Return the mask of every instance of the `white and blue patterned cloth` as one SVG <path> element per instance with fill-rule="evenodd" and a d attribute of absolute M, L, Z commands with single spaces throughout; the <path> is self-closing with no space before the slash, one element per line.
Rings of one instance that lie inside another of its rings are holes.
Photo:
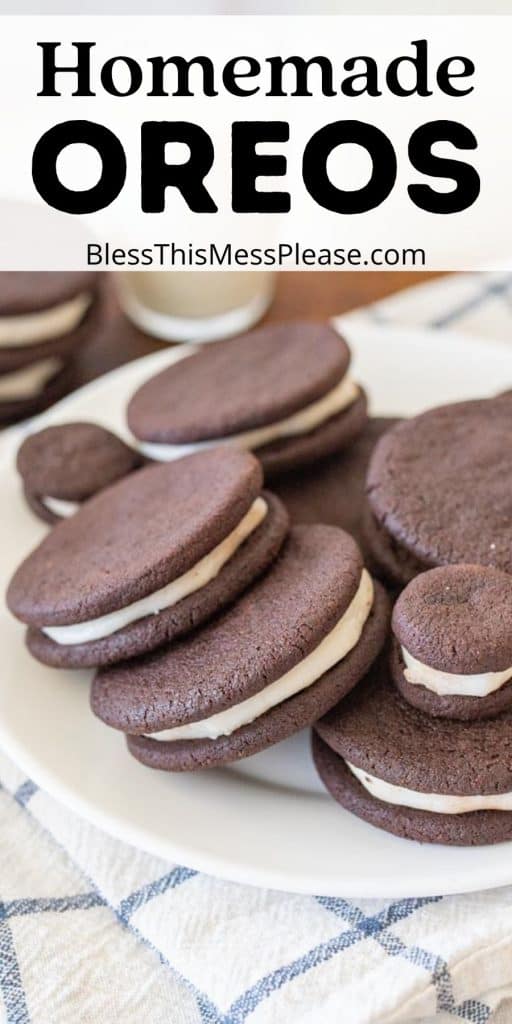
<path fill-rule="evenodd" d="M 227 883 L 159 860 L 110 838 L 59 805 L 0 754 L 0 1020 L 13 1024 L 265 1024 L 366 1024 L 421 1021 L 508 1024 L 512 1021 L 512 887 L 464 896 L 372 901 L 284 894 Z M 455 276 L 409 290 L 364 311 L 372 320 L 438 326 L 512 339 L 512 279 L 505 274 Z"/>

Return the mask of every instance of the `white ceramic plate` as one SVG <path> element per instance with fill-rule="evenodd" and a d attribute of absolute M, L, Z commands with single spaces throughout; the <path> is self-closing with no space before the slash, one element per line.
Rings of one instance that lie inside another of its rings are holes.
<path fill-rule="evenodd" d="M 417 844 L 386 835 L 343 811 L 323 793 L 310 764 L 307 735 L 303 734 L 232 768 L 176 777 L 142 767 L 127 754 L 122 736 L 97 722 L 88 709 L 88 674 L 49 670 L 30 659 L 23 645 L 23 629 L 2 610 L 0 617 L 1 676 L 0 681 L 0 743 L 35 781 L 75 811 L 117 837 L 173 861 L 237 881 L 293 891 L 357 897 L 418 896 L 492 887 L 512 882 L 512 843 L 483 849 L 461 849 Z M 372 327 L 353 317 L 343 322 L 354 352 L 354 371 L 372 396 L 372 412 L 411 414 L 436 404 L 461 398 L 491 395 L 512 385 L 512 346 L 447 333 Z M 39 425 L 79 418 L 92 418 L 121 432 L 125 399 L 141 381 L 178 355 L 172 350 L 152 356 L 111 373 L 81 390 L 35 422 Z M 14 467 L 15 451 L 27 426 L 10 431 L 0 446 L 0 492 L 2 496 L 2 526 L 0 540 L 0 578 L 5 583 L 21 558 L 46 531 L 24 506 Z"/>

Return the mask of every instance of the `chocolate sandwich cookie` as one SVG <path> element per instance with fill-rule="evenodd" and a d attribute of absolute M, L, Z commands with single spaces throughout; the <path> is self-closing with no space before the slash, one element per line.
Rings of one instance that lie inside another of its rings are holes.
<path fill-rule="evenodd" d="M 322 781 L 335 800 L 352 813 L 376 826 L 399 836 L 420 841 L 458 845 L 490 844 L 512 839 L 512 709 L 505 711 L 497 718 L 466 722 L 431 717 L 406 702 L 391 681 L 385 659 L 381 658 L 365 680 L 349 697 L 317 723 L 313 740 L 313 757 Z"/>
<path fill-rule="evenodd" d="M 389 622 L 389 606 L 384 593 L 364 569 L 361 554 L 351 536 L 333 526 L 295 526 L 272 569 L 225 612 L 201 630 L 154 655 L 99 671 L 93 683 L 91 701 L 93 712 L 107 724 L 128 734 L 128 746 L 134 756 L 151 767 L 172 771 L 194 770 L 236 761 L 276 743 L 313 722 L 340 699 L 358 682 L 383 646 Z"/>
<path fill-rule="evenodd" d="M 300 468 L 296 471 L 287 473 L 273 482 L 273 489 L 287 507 L 292 523 L 309 523 L 320 522 L 341 527 L 356 539 L 366 558 L 367 551 L 364 533 L 361 527 L 362 512 L 365 501 L 365 485 L 367 468 L 371 454 L 379 438 L 399 420 L 385 417 L 369 419 L 358 437 L 344 450 L 320 461 L 316 465 Z"/>
<path fill-rule="evenodd" d="M 392 622 L 394 637 L 391 661 L 391 670 L 395 684 L 408 702 L 431 715 L 468 720 L 495 716 L 512 705 L 512 577 L 496 569 L 480 566 L 460 565 L 434 569 L 417 576 L 403 591 L 394 607 Z"/>
<path fill-rule="evenodd" d="M 201 453 L 172 464 L 144 467 L 87 501 L 75 515 L 59 523 L 19 568 L 8 587 L 7 602 L 12 613 L 28 625 L 27 642 L 31 653 L 42 662 L 57 667 L 82 667 L 109 664 L 153 649 L 192 630 L 237 597 L 275 558 L 287 533 L 288 519 L 285 509 L 274 495 L 261 491 L 263 471 L 251 453 L 225 449 Z"/>
<path fill-rule="evenodd" d="M 51 358 L 63 360 L 76 351 L 92 336 L 100 321 L 99 287 L 101 275 L 91 272 L 0 272 L 0 373 L 11 373 L 16 370 Z"/>
<path fill-rule="evenodd" d="M 371 458 L 367 478 L 368 511 L 363 524 L 369 546 L 386 577 L 396 584 L 406 584 L 420 572 L 436 566 L 461 563 L 490 565 L 512 574 L 512 404 L 507 397 L 470 401 L 440 407 L 397 425 L 378 442 Z"/>
<path fill-rule="evenodd" d="M 268 475 L 314 461 L 342 448 L 357 436 L 366 422 L 366 399 L 361 389 L 348 374 L 351 353 L 346 343 L 336 331 L 328 325 L 298 322 L 270 326 L 208 347 L 169 367 L 145 383 L 132 397 L 127 410 L 128 424 L 144 453 L 153 459 L 172 460 L 196 450 L 220 444 L 255 450 Z"/>
<path fill-rule="evenodd" d="M 0 372 L 0 425 L 8 424 L 28 417 L 42 411 L 65 395 L 73 387 L 74 369 L 72 361 L 64 361 L 52 356 L 9 372 Z"/>
<path fill-rule="evenodd" d="M 22 478 L 26 500 L 34 512 L 43 520 L 52 524 L 75 513 L 83 502 L 142 465 L 142 457 L 111 432 L 96 424 L 83 422 L 73 422 L 49 427 L 30 435 L 22 444 L 17 454 L 17 468 Z"/>

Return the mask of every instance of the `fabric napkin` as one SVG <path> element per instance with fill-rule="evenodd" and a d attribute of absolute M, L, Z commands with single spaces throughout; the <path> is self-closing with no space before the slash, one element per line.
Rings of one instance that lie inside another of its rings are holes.
<path fill-rule="evenodd" d="M 512 1023 L 512 887 L 469 895 L 389 900 L 354 900 L 287 894 L 228 883 L 161 860 L 114 840 L 76 816 L 42 791 L 4 756 L 0 756 L 0 1020 L 13 1024 L 256 1024 L 356 1024 L 467 1021 L 476 1024 Z M 504 274 L 452 276 L 409 289 L 353 315 L 381 322 L 440 327 L 512 340 L 512 276 Z"/>

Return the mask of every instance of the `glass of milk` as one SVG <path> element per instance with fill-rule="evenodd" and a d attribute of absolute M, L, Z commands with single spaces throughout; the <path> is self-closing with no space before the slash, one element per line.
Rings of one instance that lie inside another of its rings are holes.
<path fill-rule="evenodd" d="M 248 329 L 262 317 L 272 301 L 275 285 L 275 274 L 271 272 L 215 271 L 137 271 L 120 275 L 120 297 L 125 314 L 143 331 L 166 341 L 184 341 L 207 342 L 239 333 Z"/>

